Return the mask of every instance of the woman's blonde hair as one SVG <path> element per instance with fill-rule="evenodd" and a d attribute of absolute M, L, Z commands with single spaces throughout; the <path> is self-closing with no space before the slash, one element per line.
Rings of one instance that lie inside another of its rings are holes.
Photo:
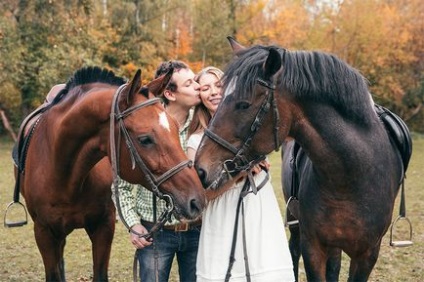
<path fill-rule="evenodd" d="M 212 117 L 209 111 L 203 103 L 201 103 L 195 107 L 193 118 L 189 126 L 188 135 L 190 135 L 201 130 L 205 129 L 208 125 Z M 195 76 L 194 80 L 199 83 L 202 76 L 206 74 L 211 74 L 215 76 L 219 80 L 221 80 L 224 74 L 223 71 L 218 68 L 210 66 L 203 69 Z"/>

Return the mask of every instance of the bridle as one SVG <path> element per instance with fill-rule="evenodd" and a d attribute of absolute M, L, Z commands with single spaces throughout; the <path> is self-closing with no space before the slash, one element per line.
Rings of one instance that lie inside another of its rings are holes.
<path fill-rule="evenodd" d="M 274 120 L 274 134 L 275 150 L 278 151 L 280 143 L 279 140 L 279 113 L 274 93 L 275 87 L 273 83 L 260 78 L 255 81 L 267 89 L 264 99 L 253 120 L 250 126 L 250 130 L 246 135 L 244 141 L 240 147 L 236 147 L 209 129 L 205 129 L 205 135 L 221 146 L 234 154 L 234 158 L 226 160 L 222 163 L 223 169 L 221 176 L 218 180 L 226 173 L 230 178 L 232 173 L 246 171 L 248 178 L 244 184 L 243 188 L 240 194 L 237 206 L 236 215 L 233 233 L 233 237 L 230 254 L 229 263 L 225 277 L 225 282 L 230 281 L 232 268 L 235 261 L 235 253 L 238 223 L 239 219 L 239 211 L 242 210 L 242 232 L 244 259 L 245 268 L 247 281 L 251 281 L 246 245 L 246 236 L 244 216 L 244 208 L 243 201 L 244 197 L 250 193 L 256 194 L 269 180 L 269 175 L 267 175 L 260 185 L 256 185 L 251 171 L 252 167 L 267 157 L 265 155 L 261 155 L 250 161 L 246 156 L 246 152 L 250 146 L 255 135 L 263 123 L 266 115 L 272 108 Z"/>
<path fill-rule="evenodd" d="M 173 176 L 182 170 L 187 167 L 192 167 L 192 160 L 187 160 L 183 161 L 170 169 L 158 177 L 155 176 L 147 166 L 138 153 L 129 133 L 124 124 L 124 119 L 132 113 L 141 109 L 161 102 L 161 99 L 156 97 L 130 107 L 121 112 L 117 102 L 120 95 L 127 84 L 124 84 L 118 88 L 114 95 L 110 117 L 110 140 L 111 160 L 114 180 L 115 198 L 118 213 L 122 221 L 128 230 L 138 236 L 150 239 L 153 233 L 160 229 L 170 217 L 175 207 L 171 196 L 163 193 L 159 190 L 159 186 Z M 157 197 L 166 201 L 166 207 L 164 212 L 159 217 L 159 218 L 148 234 L 141 234 L 131 229 L 125 221 L 120 208 L 119 200 L 118 177 L 120 172 L 119 169 L 119 151 L 116 149 L 120 147 L 119 143 L 121 138 L 121 133 L 123 134 L 127 148 L 130 154 L 132 163 L 132 169 L 134 170 L 136 165 L 140 168 L 143 173 L 148 184 L 148 186 Z M 115 136 L 115 123 L 117 123 L 119 127 L 117 136 Z M 118 140 L 118 146 L 116 146 L 116 140 Z"/>
<path fill-rule="evenodd" d="M 274 135 L 275 151 L 278 151 L 280 146 L 279 137 L 279 113 L 274 93 L 275 89 L 275 85 L 270 81 L 259 78 L 257 78 L 256 82 L 267 89 L 264 99 L 250 127 L 250 129 L 242 145 L 238 148 L 233 145 L 215 133 L 208 129 L 205 129 L 205 135 L 234 154 L 234 158 L 226 160 L 222 163 L 224 173 L 231 177 L 231 173 L 235 173 L 245 171 L 247 171 L 249 179 L 252 180 L 253 178 L 252 174 L 249 172 L 254 165 L 265 159 L 266 155 L 261 155 L 253 160 L 249 161 L 246 155 L 246 151 L 250 146 L 255 135 L 263 123 L 265 117 L 272 107 L 274 119 Z M 253 181 L 251 181 L 253 191 L 256 195 L 256 188 Z"/>

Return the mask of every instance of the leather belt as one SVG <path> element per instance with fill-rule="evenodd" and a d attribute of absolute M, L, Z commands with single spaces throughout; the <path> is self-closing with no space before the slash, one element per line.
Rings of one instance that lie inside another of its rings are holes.
<path fill-rule="evenodd" d="M 189 223 L 185 222 L 180 222 L 182 223 L 171 225 L 164 225 L 162 228 L 162 229 L 171 231 L 176 232 L 186 232 L 200 226 L 201 224 L 201 220 L 197 220 L 197 221 Z M 153 226 L 155 224 L 154 223 L 142 220 L 141 219 L 141 224 L 146 227 L 149 228 Z"/>

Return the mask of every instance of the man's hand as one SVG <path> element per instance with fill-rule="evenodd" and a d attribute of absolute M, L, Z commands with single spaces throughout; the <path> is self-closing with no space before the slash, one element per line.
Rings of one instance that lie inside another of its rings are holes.
<path fill-rule="evenodd" d="M 139 236 L 131 232 L 130 233 L 130 240 L 134 247 L 138 249 L 143 249 L 143 248 L 152 244 L 152 240 L 147 240 L 143 237 L 139 237 Z M 135 224 L 131 229 L 136 232 L 140 234 L 147 234 L 148 232 L 146 228 L 143 225 L 139 224 Z"/>

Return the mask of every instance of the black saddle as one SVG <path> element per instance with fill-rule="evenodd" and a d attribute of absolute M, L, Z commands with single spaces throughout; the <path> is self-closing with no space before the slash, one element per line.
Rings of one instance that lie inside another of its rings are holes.
<path fill-rule="evenodd" d="M 398 116 L 386 108 L 380 105 L 375 104 L 375 109 L 380 119 L 385 126 L 386 129 L 390 138 L 395 144 L 401 156 L 403 162 L 404 172 L 407 170 L 410 159 L 412 152 L 412 141 L 409 129 L 403 120 Z"/>

